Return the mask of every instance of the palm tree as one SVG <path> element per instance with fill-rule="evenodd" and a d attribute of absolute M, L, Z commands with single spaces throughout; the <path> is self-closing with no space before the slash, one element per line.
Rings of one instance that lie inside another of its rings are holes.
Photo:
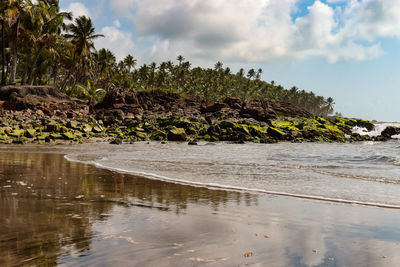
<path fill-rule="evenodd" d="M 85 16 L 80 16 L 75 19 L 75 24 L 71 24 L 67 25 L 67 29 L 70 33 L 66 34 L 65 37 L 71 40 L 71 41 L 76 47 L 76 51 L 77 55 L 89 57 L 91 54 L 92 49 L 94 49 L 94 45 L 93 41 L 100 37 L 105 37 L 101 34 L 95 34 L 95 29 L 91 19 Z"/>
<path fill-rule="evenodd" d="M 112 72 L 113 68 L 116 64 L 116 58 L 115 56 L 110 50 L 102 48 L 103 49 L 100 49 L 96 55 L 96 59 L 97 63 L 100 68 L 99 71 L 99 75 L 100 75 L 104 74 L 106 79 L 110 79 L 111 77 Z"/>
<path fill-rule="evenodd" d="M 177 59 L 179 63 L 180 66 L 182 63 L 185 59 L 182 55 L 178 55 L 177 58 Z"/>
<path fill-rule="evenodd" d="M 214 68 L 217 72 L 218 71 L 222 69 L 223 63 L 221 61 L 217 61 L 219 62 L 215 63 Z"/>
<path fill-rule="evenodd" d="M 128 69 L 129 74 L 131 72 L 131 68 L 135 68 L 136 64 L 136 59 L 134 59 L 132 55 L 130 55 L 130 54 L 126 56 L 123 61 L 124 64 Z"/>
<path fill-rule="evenodd" d="M 74 53 L 79 63 L 78 67 L 74 70 L 73 68 L 70 72 L 78 74 L 75 76 L 79 76 L 82 78 L 79 80 L 85 80 L 89 75 L 89 71 L 91 56 L 94 49 L 94 40 L 100 37 L 104 37 L 104 35 L 95 33 L 95 29 L 91 19 L 85 16 L 81 16 L 75 19 L 74 23 L 67 25 L 67 30 L 69 33 L 65 34 L 65 37 L 70 40 L 75 47 L 75 51 Z"/>
<path fill-rule="evenodd" d="M 68 12 L 59 12 L 59 7 L 55 4 L 50 4 L 45 1 L 39 1 L 37 4 L 32 6 L 29 10 L 29 16 L 25 16 L 25 20 L 21 27 L 22 32 L 25 34 L 30 41 L 29 54 L 32 49 L 34 54 L 31 62 L 26 62 L 29 68 L 28 79 L 29 84 L 33 84 L 34 75 L 39 57 L 44 49 L 48 47 L 54 47 L 61 35 L 61 28 L 63 25 L 64 18 L 72 19 L 72 14 Z M 24 77 L 21 82 L 24 83 Z M 29 56 L 27 60 L 31 60 Z"/>

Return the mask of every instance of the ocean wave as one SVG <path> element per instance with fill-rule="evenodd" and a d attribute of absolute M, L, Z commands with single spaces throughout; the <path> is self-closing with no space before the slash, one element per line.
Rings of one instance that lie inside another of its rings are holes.
<path fill-rule="evenodd" d="M 368 206 L 395 209 L 400 209 L 400 205 L 382 203 L 376 202 L 353 200 L 338 198 L 334 198 L 316 195 L 301 194 L 286 192 L 266 190 L 267 189 L 245 187 L 239 186 L 227 185 L 216 183 L 206 183 L 174 178 L 156 174 L 147 172 L 129 170 L 121 168 L 107 166 L 94 160 L 88 160 L 76 159 L 71 155 L 65 155 L 64 158 L 69 161 L 74 162 L 93 165 L 99 168 L 122 173 L 134 175 L 145 178 L 184 185 L 207 188 L 213 190 L 222 190 L 263 194 L 278 196 L 290 197 L 335 203 L 342 204 L 346 204 Z M 369 181 L 388 183 L 392 182 L 396 184 L 400 183 L 400 181 L 393 181 L 380 178 L 374 178 L 359 176 L 354 176 L 353 178 L 361 179 Z M 325 172 L 330 174 L 339 175 L 339 174 L 331 172 Z M 325 171 L 319 171 L 321 175 Z M 103 157 L 98 157 L 96 158 L 100 159 Z M 314 172 L 316 170 L 311 168 Z"/>

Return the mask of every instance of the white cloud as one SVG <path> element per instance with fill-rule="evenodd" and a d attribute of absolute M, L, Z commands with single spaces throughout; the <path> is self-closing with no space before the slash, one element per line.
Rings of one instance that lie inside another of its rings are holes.
<path fill-rule="evenodd" d="M 115 20 L 113 23 L 113 25 L 117 28 L 119 28 L 121 25 L 119 21 L 120 20 Z"/>
<path fill-rule="evenodd" d="M 118 24 L 114 22 L 114 26 L 108 26 L 102 28 L 101 33 L 106 37 L 102 38 L 95 39 L 95 44 L 97 49 L 104 48 L 108 49 L 113 52 L 118 60 L 122 59 L 129 54 L 133 54 L 134 44 L 132 40 L 132 36 L 130 33 L 124 32 L 117 28 Z"/>
<path fill-rule="evenodd" d="M 313 56 L 323 57 L 332 62 L 344 60 L 364 60 L 374 58 L 383 54 L 378 38 L 387 37 L 400 37 L 400 0 L 327 0 L 328 4 L 341 2 L 345 5 L 335 7 L 317 0 L 309 6 L 307 14 L 294 20 L 292 15 L 297 9 L 298 0 L 110 0 L 110 6 L 118 15 L 132 20 L 142 54 L 155 60 L 174 57 L 180 54 L 192 59 L 201 59 L 233 61 L 266 62 L 282 58 L 304 59 Z M 119 26 L 114 23 L 114 30 Z"/>
<path fill-rule="evenodd" d="M 72 13 L 74 17 L 85 16 L 90 17 L 90 13 L 88 9 L 83 3 L 79 2 L 71 2 L 68 7 L 64 11 L 72 12 Z"/>

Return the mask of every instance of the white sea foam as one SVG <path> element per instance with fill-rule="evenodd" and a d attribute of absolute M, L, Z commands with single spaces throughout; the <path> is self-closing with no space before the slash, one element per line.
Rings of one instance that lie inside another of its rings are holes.
<path fill-rule="evenodd" d="M 363 127 L 359 127 L 357 126 L 352 129 L 353 134 L 354 133 L 357 133 L 361 135 L 367 135 L 373 137 L 379 136 L 388 126 L 393 126 L 400 127 L 400 123 L 396 122 L 380 122 L 382 123 L 377 123 L 375 124 L 375 128 L 371 131 Z M 397 136 L 392 136 L 392 138 L 400 138 L 400 135 L 395 135 Z"/>

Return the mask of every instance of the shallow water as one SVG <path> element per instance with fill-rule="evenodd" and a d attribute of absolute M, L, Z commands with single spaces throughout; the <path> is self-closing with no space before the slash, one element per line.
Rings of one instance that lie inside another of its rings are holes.
<path fill-rule="evenodd" d="M 190 146 L 185 143 L 169 143 L 165 145 L 158 143 L 136 143 L 132 145 L 114 146 L 104 144 L 88 147 L 82 151 L 67 154 L 66 158 L 75 161 L 92 164 L 103 168 L 140 175 L 150 178 L 200 186 L 236 189 L 252 192 L 286 195 L 324 200 L 335 201 L 400 208 L 400 140 L 395 140 L 388 142 L 372 142 L 337 144 L 325 143 L 308 143 L 248 144 L 202 143 L 197 146 Z"/>
<path fill-rule="evenodd" d="M 134 155 L 131 150 L 142 150 L 142 161 L 156 148 L 157 144 L 114 147 L 102 144 L 67 147 L 0 147 L 0 245 L 0 266 L 196 266 L 200 265 L 225 266 L 399 266 L 400 232 L 400 210 L 360 206 L 242 191 L 216 190 L 142 178 L 65 160 L 63 153 L 90 160 L 118 155 L 124 150 L 126 157 Z M 181 144 L 160 145 L 160 151 L 172 151 L 179 148 L 196 149 L 212 148 L 214 158 L 222 149 L 218 146 L 191 147 Z M 240 152 L 248 146 L 258 151 L 266 147 L 257 145 L 232 146 L 228 148 Z M 204 174 L 210 173 L 208 166 L 214 166 L 203 162 Z M 193 159 L 181 157 L 180 161 L 194 161 Z M 243 257 L 248 251 L 253 253 L 251 257 Z M 174 159 L 171 153 L 170 159 L 165 164 Z"/>

